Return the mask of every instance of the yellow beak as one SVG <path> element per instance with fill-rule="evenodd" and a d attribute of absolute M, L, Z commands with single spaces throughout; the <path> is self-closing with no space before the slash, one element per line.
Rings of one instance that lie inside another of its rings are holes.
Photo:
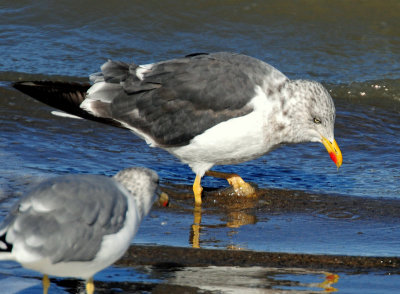
<path fill-rule="evenodd" d="M 334 139 L 333 142 L 331 142 L 327 139 L 324 137 L 322 137 L 322 144 L 324 145 L 328 152 L 333 162 L 336 164 L 337 168 L 339 168 L 342 164 L 342 154 L 339 147 Z"/>

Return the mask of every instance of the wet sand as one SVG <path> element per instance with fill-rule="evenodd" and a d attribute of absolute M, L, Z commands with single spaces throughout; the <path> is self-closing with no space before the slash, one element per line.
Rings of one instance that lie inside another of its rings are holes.
<path fill-rule="evenodd" d="M 125 266 L 148 265 L 166 267 L 210 266 L 234 266 L 245 267 L 252 266 L 275 267 L 296 267 L 326 270 L 339 270 L 350 269 L 356 271 L 384 270 L 390 272 L 400 273 L 400 257 L 358 256 L 323 254 L 302 254 L 286 252 L 260 252 L 248 250 L 227 250 L 192 248 L 165 246 L 138 245 L 132 246 L 123 258 L 117 264 Z M 367 219 L 381 222 L 399 220 L 400 201 L 389 199 L 378 199 L 355 197 L 348 197 L 333 195 L 310 194 L 305 192 L 273 189 L 257 189 L 257 196 L 253 198 L 244 198 L 233 195 L 230 188 L 219 190 L 205 188 L 204 202 L 202 208 L 207 214 L 229 212 L 236 209 L 249 210 L 255 211 L 259 214 L 266 214 L 271 215 L 278 214 L 283 215 L 292 213 L 323 214 L 336 221 L 357 220 Z M 167 192 L 170 197 L 170 205 L 167 210 L 178 210 L 183 207 L 189 208 L 193 199 L 188 186 L 176 186 L 168 184 L 163 186 L 163 191 Z M 235 225 L 240 226 L 240 221 Z"/>
<path fill-rule="evenodd" d="M 283 293 L 327 293 L 339 291 L 345 293 L 396 293 L 391 289 L 382 288 L 382 283 L 396 289 L 396 283 L 400 283 L 400 258 L 398 254 L 390 256 L 366 256 L 370 251 L 368 246 L 381 236 L 379 230 L 373 229 L 369 231 L 370 224 L 378 223 L 382 228 L 389 227 L 396 243 L 400 218 L 400 202 L 392 199 L 367 198 L 309 193 L 298 191 L 256 188 L 256 196 L 248 198 L 236 196 L 228 186 L 218 189 L 204 187 L 204 202 L 201 208 L 195 208 L 190 186 L 162 182 L 162 190 L 168 194 L 170 202 L 167 208 L 156 203 L 151 214 L 142 225 L 135 242 L 118 262 L 95 276 L 96 293 Z M 84 289 L 84 282 L 73 279 L 51 278 L 52 287 L 71 293 Z M 293 227 L 298 235 L 306 234 L 308 240 L 294 240 L 296 248 L 308 241 L 306 248 L 311 253 L 284 251 L 286 239 L 278 239 L 282 236 L 291 237 Z M 351 242 L 364 243 L 366 247 L 357 254 L 332 254 L 331 247 L 324 247 L 333 242 L 344 244 L 345 253 Z M 229 235 L 223 235 L 226 228 L 250 243 L 244 250 L 240 244 L 225 242 Z M 253 247 L 254 243 L 260 242 L 268 236 L 268 243 L 275 242 L 282 251 Z M 309 228 L 296 224 L 300 221 L 306 223 L 317 223 L 314 233 L 310 235 Z M 36 285 L 33 289 L 41 290 L 39 275 L 28 280 Z M 322 245 L 324 253 L 320 254 L 317 249 L 322 234 L 322 241 L 327 237 L 329 242 Z M 155 236 L 146 244 L 140 244 L 141 239 L 147 240 L 151 234 Z M 171 239 L 178 239 L 174 246 L 168 245 Z M 388 247 L 394 246 L 383 239 L 383 244 Z M 272 221 L 273 229 L 265 230 Z M 206 240 L 217 238 L 214 244 Z M 296 216 L 297 222 L 289 221 Z M 335 236 L 334 231 L 340 232 Z"/>
<path fill-rule="evenodd" d="M 248 250 L 198 248 L 146 245 L 135 244 L 131 246 L 122 259 L 117 262 L 116 266 L 138 269 L 160 278 L 158 282 L 140 282 L 98 283 L 97 288 L 99 293 L 115 293 L 115 288 L 124 293 L 273 293 L 330 293 L 339 291 L 345 293 L 377 293 L 375 287 L 381 293 L 391 293 L 389 289 L 398 282 L 400 273 L 400 256 L 388 257 L 354 256 L 324 254 L 309 254 L 282 252 L 263 252 Z M 380 221 L 399 217 L 395 215 L 399 208 L 399 202 L 321 195 L 313 195 L 301 192 L 273 190 L 262 190 L 257 198 L 243 199 L 233 196 L 234 201 L 228 201 L 221 191 L 210 191 L 206 195 L 203 210 L 203 220 L 211 215 L 207 212 L 219 214 L 225 209 L 225 213 L 232 213 L 232 209 L 242 206 L 245 210 L 252 209 L 264 213 L 275 213 L 287 215 L 293 212 L 310 213 L 317 211 L 333 216 L 340 221 L 368 218 Z M 172 196 L 170 209 L 179 211 L 179 207 L 187 207 L 192 200 L 184 194 Z M 201 217 L 194 212 L 194 222 L 190 236 L 192 246 L 201 247 L 201 240 L 193 241 L 196 235 L 193 231 L 198 220 L 198 230 L 201 231 Z M 234 226 L 239 227 L 247 222 L 239 218 Z M 370 285 L 371 289 L 365 288 L 366 283 Z"/>
<path fill-rule="evenodd" d="M 116 265 L 117 267 L 131 268 L 140 273 L 146 273 L 149 277 L 141 281 L 138 277 L 128 280 L 115 278 L 111 281 L 96 280 L 96 293 L 244 293 L 330 293 L 339 291 L 345 293 L 378 293 L 373 289 L 363 289 L 365 280 L 374 288 L 378 283 L 378 289 L 385 293 L 386 287 L 396 283 L 392 279 L 398 279 L 400 272 L 400 257 L 333 256 L 327 255 L 295 254 L 229 250 L 203 249 L 188 248 L 165 246 L 153 246 L 133 245 Z M 83 289 L 83 283 L 73 279 L 55 279 L 51 281 L 72 293 L 77 289 Z"/>
<path fill-rule="evenodd" d="M 169 207 L 164 207 L 157 203 L 153 208 L 151 215 L 146 219 L 132 245 L 123 257 L 113 266 L 95 276 L 96 293 L 286 293 L 327 293 L 339 291 L 345 293 L 395 293 L 400 279 L 400 254 L 388 256 L 365 256 L 372 252 L 369 246 L 381 237 L 383 247 L 392 248 L 396 246 L 400 222 L 400 201 L 392 199 L 355 197 L 309 193 L 298 191 L 256 188 L 256 196 L 247 198 L 236 196 L 228 185 L 218 189 L 204 187 L 203 207 L 195 208 L 191 186 L 162 182 L 162 190 L 169 195 Z M 62 289 L 68 293 L 76 293 L 77 289 L 84 290 L 84 282 L 74 279 L 51 278 L 52 288 Z M 294 240 L 294 248 L 301 252 L 285 251 L 285 246 L 292 234 L 306 235 L 305 239 Z M 377 224 L 383 229 L 392 228 L 387 233 L 394 238 L 391 244 L 377 228 L 370 229 L 372 224 Z M 271 250 L 255 246 L 254 242 L 263 245 L 267 237 L 267 243 L 283 250 Z M 41 292 L 40 275 L 27 280 L 36 284 L 37 293 Z M 332 254 L 331 248 L 341 247 L 342 252 L 359 252 L 359 254 Z M 365 250 L 348 251 L 355 243 Z M 318 225 L 313 230 L 300 224 Z M 228 241 L 231 233 L 241 238 Z M 241 240 L 248 242 L 248 247 L 240 246 Z M 372 289 L 366 288 L 365 283 L 374 285 Z M 140 244 L 141 240 L 151 240 L 145 244 Z M 310 253 L 302 252 L 305 247 Z M 209 239 L 216 239 L 213 244 Z"/>
<path fill-rule="evenodd" d="M 400 214 L 400 201 L 395 199 L 356 197 L 310 193 L 299 191 L 272 189 L 260 189 L 256 187 L 256 196 L 247 198 L 236 196 L 230 187 L 219 189 L 204 189 L 203 205 L 199 208 L 193 208 L 193 198 L 190 186 L 178 186 L 167 183 L 163 185 L 163 190 L 170 195 L 170 205 L 165 211 L 168 215 L 167 220 L 169 224 L 160 230 L 160 237 L 165 230 L 170 230 L 171 235 L 183 233 L 174 229 L 174 215 L 186 216 L 193 214 L 193 224 L 191 228 L 190 244 L 194 247 L 206 247 L 210 248 L 221 247 L 219 242 L 211 242 L 211 238 L 229 239 L 228 234 L 238 237 L 224 248 L 237 249 L 248 249 L 257 251 L 341 255 L 380 256 L 400 256 L 399 242 Z M 156 226 L 152 228 L 157 230 Z"/>
<path fill-rule="evenodd" d="M 256 197 L 252 198 L 239 197 L 235 195 L 233 191 L 230 187 L 218 189 L 204 187 L 204 192 L 202 208 L 208 209 L 227 210 L 238 208 L 244 209 L 249 208 L 255 209 L 261 213 L 310 213 L 319 212 L 335 218 L 372 218 L 376 219 L 381 218 L 399 218 L 400 205 L 400 201 L 395 199 L 358 197 L 310 193 L 290 190 L 257 188 L 257 184 L 251 183 L 256 189 Z M 176 185 L 169 183 L 164 183 L 162 190 L 168 194 L 171 200 L 169 209 L 181 206 L 190 205 L 193 199 L 193 195 L 190 186 L 180 185 Z"/>
<path fill-rule="evenodd" d="M 154 246 L 132 245 L 117 265 L 126 267 L 128 266 L 149 265 L 162 268 L 191 267 L 222 266 L 247 267 L 256 266 L 267 267 L 290 268 L 300 268 L 314 270 L 337 271 L 350 270 L 354 272 L 376 271 L 379 270 L 389 273 L 393 273 L 400 274 L 400 257 L 376 257 L 354 256 L 322 255 L 281 253 L 275 252 L 262 252 L 246 251 L 187 248 L 183 248 L 167 246 Z"/>
<path fill-rule="evenodd" d="M 116 266 L 139 269 L 145 267 L 147 272 L 156 272 L 163 277 L 159 282 L 140 282 L 98 283 L 98 293 L 115 293 L 112 289 L 119 289 L 123 292 L 136 293 L 217 293 L 236 293 L 256 291 L 248 282 L 247 288 L 241 288 L 245 283 L 232 284 L 235 279 L 246 278 L 251 280 L 256 278 L 259 292 L 253 293 L 305 293 L 297 289 L 305 288 L 306 293 L 330 292 L 353 287 L 357 287 L 354 279 L 367 278 L 373 283 L 383 283 L 373 280 L 377 277 L 386 277 L 385 284 L 391 277 L 400 275 L 400 257 L 360 256 L 354 255 L 310 254 L 283 252 L 263 252 L 251 250 L 219 249 L 133 244 Z M 232 191 L 228 188 L 222 190 L 206 189 L 202 210 L 203 220 L 213 214 L 229 213 L 238 208 L 257 211 L 257 214 L 270 214 L 288 215 L 294 212 L 302 214 L 322 213 L 338 221 L 369 219 L 380 221 L 398 219 L 398 212 L 400 208 L 400 202 L 386 199 L 370 199 L 329 195 L 310 194 L 298 191 L 258 189 L 256 198 L 246 199 L 232 195 Z M 154 208 L 157 210 L 182 211 L 190 212 L 193 199 L 188 186 L 176 186 L 168 184 L 162 189 L 170 195 L 170 208 Z M 305 283 L 302 279 L 307 280 L 310 276 L 316 281 L 312 283 Z M 201 217 L 197 216 L 198 226 L 202 228 Z M 237 221 L 237 228 L 248 223 Z M 190 244 L 201 246 L 201 240 Z M 289 278 L 281 282 L 279 276 Z M 196 221 L 196 215 L 194 211 L 194 226 Z M 220 282 L 215 284 L 214 278 Z M 193 231 L 190 238 L 194 238 Z"/>
<path fill-rule="evenodd" d="M 162 182 L 162 190 L 169 195 L 170 205 L 166 207 L 155 205 L 150 216 L 145 219 L 133 244 L 122 258 L 113 266 L 95 276 L 96 293 L 311 293 L 339 291 L 345 293 L 396 293 L 396 284 L 400 283 L 400 259 L 397 248 L 400 220 L 400 202 L 393 199 L 371 198 L 319 194 L 277 189 L 256 189 L 258 195 L 248 198 L 236 196 L 228 186 L 218 189 L 204 187 L 204 202 L 201 208 L 195 208 L 191 186 Z M 52 285 L 73 294 L 84 286 L 81 280 L 53 278 Z M 367 256 L 377 248 L 369 246 L 375 242 L 377 247 L 393 249 L 392 255 Z M 332 254 L 332 248 L 341 247 L 343 254 Z M 294 247 L 285 251 L 285 245 L 293 241 Z M 318 224 L 310 230 L 305 224 L 314 225 Z M 241 239 L 249 243 L 243 248 Z M 37 293 L 41 291 L 40 285 L 37 281 Z M 239 237 L 228 241 L 232 234 Z M 379 224 L 378 228 L 371 228 L 371 224 Z M 367 288 L 365 283 L 377 288 Z M 383 235 L 380 230 L 389 230 Z M 360 248 L 350 249 L 355 244 Z M 388 241 L 387 234 L 394 239 Z M 40 280 L 39 274 L 33 282 Z M 291 241 L 292 234 L 298 234 Z M 305 239 L 297 239 L 304 234 Z"/>

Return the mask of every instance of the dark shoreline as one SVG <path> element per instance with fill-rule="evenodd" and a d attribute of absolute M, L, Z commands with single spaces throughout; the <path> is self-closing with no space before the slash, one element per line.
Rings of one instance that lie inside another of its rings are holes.
<path fill-rule="evenodd" d="M 325 255 L 301 254 L 282 253 L 274 252 L 259 252 L 243 250 L 200 249 L 166 246 L 132 245 L 123 257 L 115 265 L 128 266 L 149 265 L 164 268 L 189 267 L 220 266 L 228 266 L 247 267 L 254 266 L 288 268 L 304 268 L 318 270 L 338 271 L 339 270 L 350 270 L 353 272 L 360 272 L 381 271 L 392 274 L 400 274 L 400 257 L 380 257 Z"/>

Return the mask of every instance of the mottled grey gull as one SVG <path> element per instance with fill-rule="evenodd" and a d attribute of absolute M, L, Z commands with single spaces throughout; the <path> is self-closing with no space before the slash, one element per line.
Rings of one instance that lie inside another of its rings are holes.
<path fill-rule="evenodd" d="M 23 267 L 43 273 L 43 292 L 47 293 L 50 284 L 48 275 L 82 278 L 86 280 L 86 293 L 94 293 L 93 275 L 118 260 L 128 248 L 142 220 L 149 212 L 157 194 L 161 194 L 158 187 L 158 176 L 154 171 L 144 168 L 130 168 L 121 171 L 112 178 L 96 175 L 69 175 L 56 177 L 46 180 L 35 187 L 22 198 L 0 225 L 0 260 L 13 260 L 19 262 Z"/>
<path fill-rule="evenodd" d="M 94 85 L 59 82 L 19 82 L 14 84 L 15 88 L 49 105 L 75 115 L 129 129 L 142 138 L 151 146 L 163 148 L 190 166 L 196 175 L 193 187 L 196 203 L 201 204 L 202 189 L 200 182 L 203 175 L 221 176 L 227 179 L 236 191 L 245 190 L 252 194 L 251 187 L 237 175 L 218 173 L 208 170 L 215 165 L 234 164 L 254 159 L 267 153 L 281 144 L 307 142 L 321 142 L 326 148 L 338 168 L 342 163 L 341 152 L 334 138 L 335 107 L 332 98 L 324 87 L 318 82 L 306 80 L 291 80 L 272 66 L 262 61 L 245 55 L 224 52 L 208 54 L 194 54 L 181 58 L 143 65 L 129 64 L 110 60 L 101 66 L 101 72 L 90 76 Z"/>

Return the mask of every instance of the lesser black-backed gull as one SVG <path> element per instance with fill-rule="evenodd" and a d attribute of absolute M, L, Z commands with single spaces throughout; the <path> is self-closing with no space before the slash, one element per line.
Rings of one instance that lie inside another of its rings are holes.
<path fill-rule="evenodd" d="M 87 293 L 94 293 L 93 275 L 116 261 L 125 253 L 138 229 L 143 218 L 149 213 L 156 195 L 160 194 L 158 186 L 158 176 L 154 171 L 143 168 L 131 168 L 120 171 L 112 178 L 95 175 L 69 175 L 56 177 L 46 180 L 35 187 L 22 199 L 16 205 L 0 226 L 0 260 L 13 260 L 19 262 L 23 267 L 43 273 L 43 292 L 47 293 L 50 284 L 48 275 L 67 277 L 83 278 L 87 281 L 86 288 Z"/>
<path fill-rule="evenodd" d="M 222 173 L 208 172 L 212 166 L 238 163 L 254 159 L 267 153 L 281 144 L 307 142 L 321 142 L 326 148 L 338 168 L 342 163 L 341 152 L 334 138 L 335 107 L 332 98 L 324 87 L 318 82 L 306 80 L 291 80 L 272 66 L 262 61 L 245 55 L 224 52 L 208 54 L 193 54 L 185 57 L 145 65 L 129 64 L 110 60 L 101 66 L 101 72 L 90 76 L 93 85 L 70 84 L 59 82 L 15 82 L 14 87 L 42 102 L 78 116 L 111 124 L 129 129 L 142 138 L 151 146 L 163 148 L 190 166 L 196 176 L 193 186 L 196 204 L 201 204 L 202 189 L 200 182 L 204 174 L 218 176 Z M 251 187 L 236 175 L 224 175 L 237 191 L 244 190 L 251 191 Z"/>

